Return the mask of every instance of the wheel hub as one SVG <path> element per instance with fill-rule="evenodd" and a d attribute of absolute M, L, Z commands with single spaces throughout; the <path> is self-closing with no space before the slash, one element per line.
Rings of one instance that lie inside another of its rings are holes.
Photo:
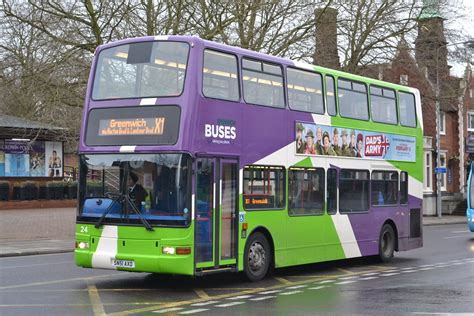
<path fill-rule="evenodd" d="M 250 247 L 249 252 L 249 266 L 253 271 L 257 271 L 263 268 L 264 264 L 265 264 L 266 256 L 264 247 L 258 242 L 254 242 Z"/>

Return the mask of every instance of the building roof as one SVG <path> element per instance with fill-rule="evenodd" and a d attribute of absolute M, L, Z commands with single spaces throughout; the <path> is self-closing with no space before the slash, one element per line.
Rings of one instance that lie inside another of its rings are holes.
<path fill-rule="evenodd" d="M 0 127 L 13 128 L 18 128 L 37 129 L 60 130 L 64 130 L 64 128 L 52 126 L 52 125 L 37 122 L 18 117 L 7 115 L 0 115 Z"/>
<path fill-rule="evenodd" d="M 439 1 L 440 0 L 423 0 L 423 5 L 422 9 L 418 18 L 420 20 L 435 18 L 439 18 L 443 19 L 443 18 L 439 9 L 440 8 Z"/>
<path fill-rule="evenodd" d="M 18 117 L 2 114 L 0 117 L 0 137 L 3 139 L 15 138 L 36 139 L 40 140 L 63 141 L 65 140 L 65 134 L 67 134 L 67 129 L 33 121 Z"/>

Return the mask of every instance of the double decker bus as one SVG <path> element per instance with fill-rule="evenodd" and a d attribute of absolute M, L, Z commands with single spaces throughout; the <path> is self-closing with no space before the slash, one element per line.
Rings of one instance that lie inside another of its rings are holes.
<path fill-rule="evenodd" d="M 473 171 L 474 163 L 471 163 L 470 169 L 468 177 L 467 204 L 467 208 L 466 212 L 467 220 L 468 227 L 471 232 L 474 232 L 474 180 Z"/>
<path fill-rule="evenodd" d="M 292 61 L 196 38 L 183 36 L 158 36 L 123 40 L 97 47 L 87 89 L 79 146 L 80 174 L 75 256 L 76 264 L 81 267 L 196 276 L 225 271 L 242 272 L 252 281 L 263 279 L 269 269 L 364 256 L 377 256 L 383 261 L 389 260 L 395 252 L 422 247 L 422 119 L 419 92 L 415 89 L 325 68 Z"/>

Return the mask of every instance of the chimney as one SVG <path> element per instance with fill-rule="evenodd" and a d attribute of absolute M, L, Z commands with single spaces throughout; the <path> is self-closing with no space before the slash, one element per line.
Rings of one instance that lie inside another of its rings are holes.
<path fill-rule="evenodd" d="M 316 20 L 316 48 L 314 56 L 314 64 L 325 67 L 336 69 L 340 69 L 340 64 L 337 46 L 337 9 L 327 7 L 325 8 L 320 8 L 315 10 Z"/>

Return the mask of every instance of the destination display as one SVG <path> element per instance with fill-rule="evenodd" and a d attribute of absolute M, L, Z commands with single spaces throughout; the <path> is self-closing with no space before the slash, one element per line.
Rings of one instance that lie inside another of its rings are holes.
<path fill-rule="evenodd" d="M 296 154 L 309 155 L 341 156 L 346 157 L 415 162 L 416 160 L 416 138 L 409 136 L 379 132 L 375 132 L 309 123 L 296 122 L 295 134 Z"/>
<path fill-rule="evenodd" d="M 180 112 L 180 107 L 173 105 L 167 106 L 131 107 L 94 109 L 90 111 L 86 135 L 86 145 L 171 145 L 177 142 L 179 130 Z"/>
<path fill-rule="evenodd" d="M 245 194 L 244 197 L 244 207 L 249 209 L 274 208 L 274 197 L 273 195 L 261 194 L 263 195 L 257 194 Z"/>
<path fill-rule="evenodd" d="M 165 117 L 156 117 L 154 118 L 147 118 L 125 119 L 110 119 L 100 120 L 99 127 L 99 136 L 126 135 L 163 135 L 164 127 L 166 119 Z"/>

